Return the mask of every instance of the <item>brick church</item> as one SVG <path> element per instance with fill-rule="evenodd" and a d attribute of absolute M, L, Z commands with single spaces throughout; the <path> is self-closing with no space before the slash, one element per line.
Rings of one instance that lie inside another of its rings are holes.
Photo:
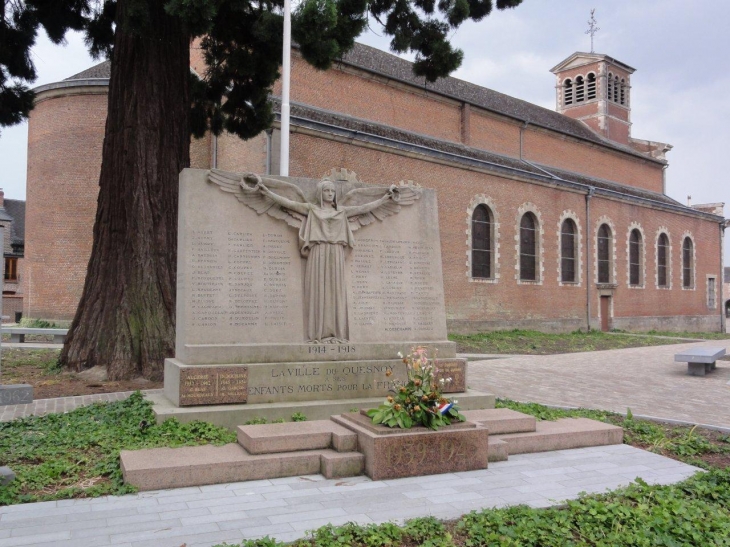
<path fill-rule="evenodd" d="M 348 167 L 367 183 L 390 184 L 407 179 L 437 190 L 448 327 L 451 332 L 470 332 L 503 328 L 532 328 L 551 331 L 598 329 L 719 331 L 723 323 L 722 272 L 723 205 L 686 207 L 665 195 L 666 143 L 633 138 L 631 128 L 631 79 L 635 69 L 604 54 L 575 53 L 554 67 L 557 112 L 452 77 L 430 84 L 412 74 L 411 63 L 387 53 L 359 44 L 332 69 L 323 73 L 307 65 L 294 49 L 292 59 L 291 176 L 320 177 L 334 167 Z M 103 63 L 62 81 L 39 87 L 29 123 L 29 134 L 25 256 L 22 266 L 25 316 L 53 319 L 72 319 L 81 294 L 91 245 L 107 105 L 109 63 Z M 205 138 L 191 142 L 191 167 L 278 174 L 279 125 L 246 142 L 229 135 Z M 205 69 L 196 49 L 192 50 L 192 69 L 201 75 Z"/>

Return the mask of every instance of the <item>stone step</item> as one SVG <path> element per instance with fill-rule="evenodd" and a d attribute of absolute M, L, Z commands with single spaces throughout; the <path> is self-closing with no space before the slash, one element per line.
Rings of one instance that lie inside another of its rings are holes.
<path fill-rule="evenodd" d="M 489 436 L 488 443 L 488 462 L 492 462 L 507 461 L 509 456 L 509 450 L 507 442 L 504 441 L 495 437 Z"/>
<path fill-rule="evenodd" d="M 258 455 L 249 454 L 242 446 L 234 443 L 221 446 L 208 445 L 176 448 L 160 448 L 120 452 L 120 460 L 125 482 L 135 486 L 143 491 L 276 478 L 320 473 L 327 478 L 341 478 L 362 474 L 364 467 L 364 456 L 357 452 L 337 452 L 329 449 Z"/>
<path fill-rule="evenodd" d="M 338 452 L 349 452 L 357 450 L 357 434 L 335 423 L 331 420 L 317 420 L 315 421 L 293 422 L 270 424 L 249 425 L 239 426 L 237 432 L 238 442 L 251 454 L 264 454 L 334 448 Z"/>
<path fill-rule="evenodd" d="M 536 429 L 536 421 L 534 417 L 510 409 L 502 408 L 497 409 L 465 410 L 461 413 L 466 417 L 468 421 L 476 423 L 488 429 L 490 435 L 494 435 L 525 432 L 534 432 Z"/>
<path fill-rule="evenodd" d="M 385 397 L 374 397 L 362 399 L 352 399 L 253 404 L 235 404 L 176 407 L 161 393 L 145 395 L 153 404 L 153 411 L 158 423 L 173 417 L 184 423 L 196 420 L 206 421 L 236 431 L 239 425 L 257 418 L 265 418 L 271 421 L 279 419 L 290 420 L 293 413 L 297 412 L 305 415 L 308 420 L 328 420 L 330 416 L 347 413 L 355 409 L 367 409 L 376 407 L 384 402 Z M 448 395 L 459 401 L 459 406 L 462 410 L 494 408 L 495 398 L 493 394 L 470 390 L 466 392 Z"/>
<path fill-rule="evenodd" d="M 509 455 L 597 446 L 604 445 L 619 444 L 623 443 L 623 428 L 584 418 L 566 418 L 555 421 L 541 421 L 536 423 L 536 431 L 490 436 L 490 450 L 493 445 L 495 439 L 506 441 Z"/>

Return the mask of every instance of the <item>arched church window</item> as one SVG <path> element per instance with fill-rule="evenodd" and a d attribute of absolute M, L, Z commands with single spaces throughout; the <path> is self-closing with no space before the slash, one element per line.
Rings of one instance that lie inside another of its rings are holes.
<path fill-rule="evenodd" d="M 493 216 L 487 205 L 481 204 L 474 209 L 472 216 L 472 277 L 477 278 L 492 278 L 492 252 Z"/>
<path fill-rule="evenodd" d="M 585 82 L 583 76 L 578 76 L 575 80 L 575 102 L 583 102 L 585 99 Z"/>
<path fill-rule="evenodd" d="M 565 106 L 573 104 L 573 83 L 571 79 L 566 79 L 563 85 L 563 102 Z"/>
<path fill-rule="evenodd" d="M 640 286 L 642 283 L 642 270 L 641 266 L 642 248 L 643 243 L 641 234 L 638 229 L 633 229 L 630 234 L 629 245 L 629 283 L 633 286 Z"/>
<path fill-rule="evenodd" d="M 597 237 L 598 273 L 598 283 L 610 283 L 611 277 L 610 258 L 611 242 L 612 236 L 610 228 L 607 224 L 602 224 L 599 228 Z"/>
<path fill-rule="evenodd" d="M 568 218 L 564 220 L 561 226 L 561 282 L 576 282 L 576 226 L 574 221 Z"/>
<path fill-rule="evenodd" d="M 586 96 L 587 100 L 596 99 L 596 77 L 594 73 L 589 73 L 587 76 L 586 92 Z"/>
<path fill-rule="evenodd" d="M 668 287 L 668 262 L 669 244 L 667 235 L 663 233 L 659 235 L 657 243 L 657 285 L 660 287 Z"/>
<path fill-rule="evenodd" d="M 520 224 L 520 280 L 534 281 L 537 280 L 537 224 L 535 216 L 529 212 L 522 216 Z"/>
<path fill-rule="evenodd" d="M 625 106 L 626 102 L 626 84 L 625 79 L 621 79 L 620 90 L 620 104 Z"/>
<path fill-rule="evenodd" d="M 620 85 L 620 81 L 618 76 L 614 76 L 613 87 L 613 102 L 619 103 Z"/>
<path fill-rule="evenodd" d="M 690 237 L 685 237 L 683 242 L 682 257 L 682 268 L 683 288 L 691 288 L 693 284 L 692 273 L 693 245 Z"/>

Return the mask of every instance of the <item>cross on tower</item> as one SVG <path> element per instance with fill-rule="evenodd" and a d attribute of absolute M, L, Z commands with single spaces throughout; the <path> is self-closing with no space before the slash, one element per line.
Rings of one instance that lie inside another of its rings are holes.
<path fill-rule="evenodd" d="M 591 48 L 590 52 L 594 54 L 594 35 L 601 29 L 597 26 L 597 22 L 594 16 L 595 8 L 590 11 L 591 17 L 588 22 L 589 28 L 585 33 L 590 35 L 591 39 Z"/>

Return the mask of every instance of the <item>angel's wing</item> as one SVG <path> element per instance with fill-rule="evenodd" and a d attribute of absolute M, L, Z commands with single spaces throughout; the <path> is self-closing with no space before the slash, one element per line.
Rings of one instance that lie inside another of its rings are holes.
<path fill-rule="evenodd" d="M 216 184 L 222 191 L 234 194 L 239 201 L 252 208 L 259 214 L 266 213 L 274 218 L 282 220 L 294 228 L 300 228 L 306 216 L 283 206 L 259 191 L 259 185 L 264 184 L 258 175 L 248 173 L 244 174 L 232 173 L 215 169 L 211 169 L 208 174 L 208 182 Z M 267 178 L 264 186 L 274 193 L 290 201 L 301 203 L 308 203 L 302 191 L 296 185 L 283 181 Z"/>
<path fill-rule="evenodd" d="M 366 187 L 353 189 L 338 202 L 345 207 L 362 206 L 380 199 L 388 192 L 392 193 L 393 198 L 368 212 L 348 217 L 350 228 L 354 231 L 373 222 L 377 219 L 381 221 L 390 216 L 398 213 L 402 206 L 410 205 L 420 198 L 421 190 L 418 186 L 401 182 L 399 186 L 394 185 L 387 187 Z"/>

